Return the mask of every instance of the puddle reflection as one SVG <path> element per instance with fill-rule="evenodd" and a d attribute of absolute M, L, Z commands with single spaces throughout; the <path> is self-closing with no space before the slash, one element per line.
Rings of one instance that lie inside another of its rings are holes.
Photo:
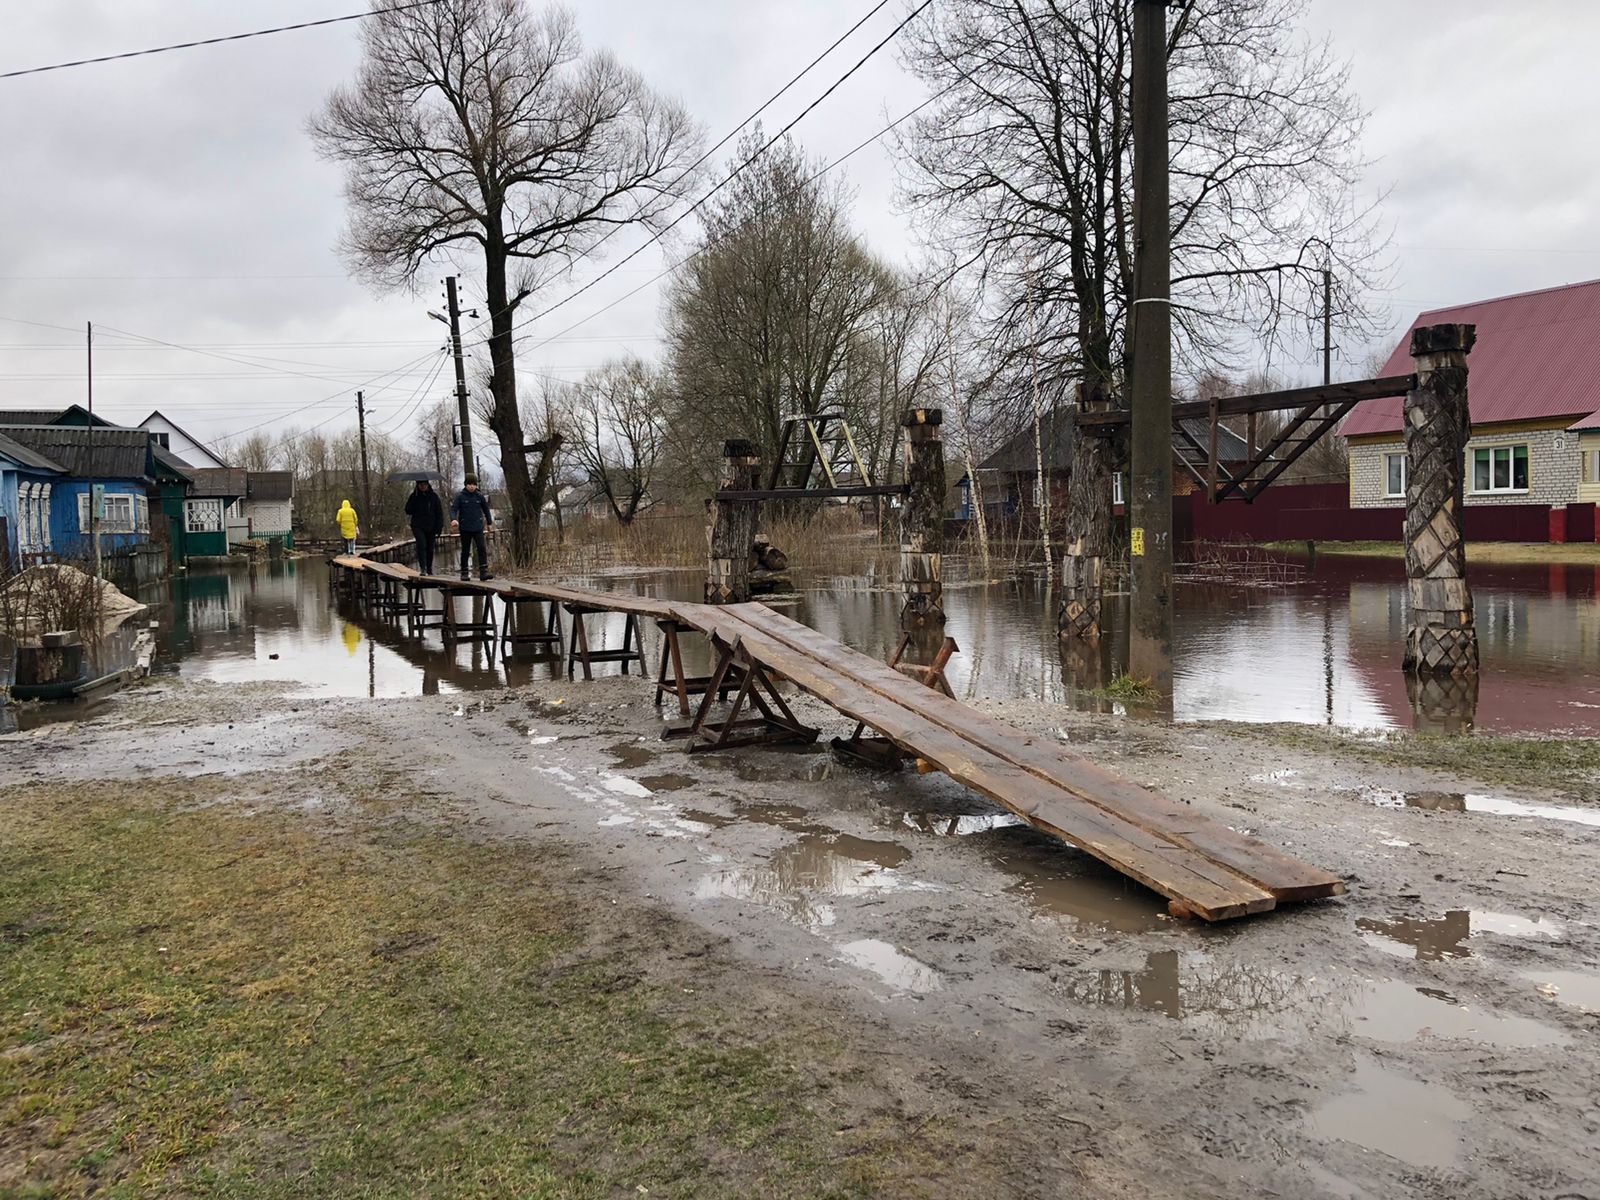
<path fill-rule="evenodd" d="M 1308 1119 L 1312 1133 L 1325 1139 L 1347 1141 L 1423 1168 L 1449 1169 L 1457 1160 L 1461 1151 L 1463 1127 L 1472 1114 L 1471 1106 L 1444 1088 L 1419 1082 L 1364 1057 L 1358 1060 L 1352 1082 L 1355 1090 L 1327 1101 L 1314 1110 Z"/>
<path fill-rule="evenodd" d="M 1415 808 L 1440 812 L 1473 813 L 1501 816 L 1547 819 L 1600 827 L 1600 808 L 1522 802 L 1488 795 L 1434 791 L 1401 791 L 1366 787 L 1359 792 L 1369 802 L 1380 807 L 1393 808 Z"/>
<path fill-rule="evenodd" d="M 703 876 L 693 890 L 697 898 L 751 901 L 775 910 L 808 929 L 817 930 L 835 924 L 836 918 L 830 899 L 897 890 L 910 884 L 896 869 L 909 860 L 911 851 L 895 842 L 863 839 L 839 833 L 807 834 L 776 852 L 766 864 L 722 869 Z"/>
<path fill-rule="evenodd" d="M 1463 943 L 1476 934 L 1491 933 L 1503 936 L 1560 939 L 1565 931 L 1560 922 L 1542 916 L 1533 918 L 1481 910 L 1451 910 L 1436 918 L 1360 918 L 1355 923 L 1368 943 L 1388 954 L 1428 961 L 1473 957 L 1473 951 Z"/>

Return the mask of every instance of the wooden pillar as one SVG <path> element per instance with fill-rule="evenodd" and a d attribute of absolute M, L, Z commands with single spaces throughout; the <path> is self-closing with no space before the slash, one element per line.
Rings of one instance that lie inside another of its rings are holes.
<path fill-rule="evenodd" d="M 1479 663 L 1472 600 L 1466 577 L 1462 517 L 1465 445 L 1470 435 L 1467 356 L 1475 340 L 1475 325 L 1443 324 L 1413 329 L 1410 346 L 1417 382 L 1404 401 L 1404 436 L 1407 460 L 1405 537 L 1410 610 L 1403 665 L 1407 673 L 1432 677 L 1476 675 Z"/>
<path fill-rule="evenodd" d="M 941 566 L 944 531 L 945 459 L 940 433 L 942 410 L 920 408 L 907 410 L 902 420 L 906 430 L 904 457 L 905 479 L 909 489 L 901 509 L 900 549 L 902 584 L 905 599 L 901 621 L 904 630 L 943 625 Z"/>
<path fill-rule="evenodd" d="M 1097 638 L 1101 633 L 1104 563 L 1111 545 L 1113 514 L 1113 448 L 1111 436 L 1077 428 L 1069 484 L 1062 576 L 1062 599 L 1058 609 L 1058 632 L 1062 638 Z M 1104 411 L 1110 406 L 1103 390 L 1079 387 L 1079 408 L 1085 412 Z"/>
<path fill-rule="evenodd" d="M 709 553 L 705 598 L 708 604 L 745 603 L 751 599 L 750 560 L 759 516 L 759 502 L 754 500 L 714 500 L 710 504 L 708 533 Z M 752 490 L 758 488 L 759 456 L 753 443 L 739 438 L 724 443 L 725 467 L 722 485 L 723 489 Z"/>

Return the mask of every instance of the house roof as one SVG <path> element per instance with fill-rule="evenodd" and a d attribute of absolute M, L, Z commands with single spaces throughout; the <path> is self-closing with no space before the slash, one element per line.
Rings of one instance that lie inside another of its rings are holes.
<path fill-rule="evenodd" d="M 1075 444 L 1076 431 L 1073 407 L 1062 407 L 1044 415 L 1039 422 L 1046 469 L 1053 472 L 1070 472 Z M 1033 474 L 1037 471 L 1038 461 L 1033 428 L 1030 422 L 978 464 L 978 469 L 1011 474 Z M 1224 425 L 1218 425 L 1218 456 L 1222 462 L 1243 462 L 1248 456 L 1248 446 L 1244 439 Z M 1197 418 L 1179 422 L 1184 429 L 1202 448 L 1209 445 L 1209 421 Z M 1194 450 L 1174 433 L 1174 451 L 1188 457 Z"/>
<path fill-rule="evenodd" d="M 100 415 L 92 415 L 84 406 L 72 404 L 63 408 L 12 410 L 0 410 L 0 424 L 11 425 L 69 425 L 83 427 L 91 424 L 97 427 L 123 428 Z"/>
<path fill-rule="evenodd" d="M 1577 420 L 1567 427 L 1568 431 L 1585 431 L 1600 430 L 1600 410 L 1599 410 Z"/>
<path fill-rule="evenodd" d="M 150 447 L 158 469 L 158 474 L 165 473 L 171 476 L 192 480 L 195 469 L 179 456 L 163 446 L 151 436 Z"/>
<path fill-rule="evenodd" d="M 225 459 L 214 450 L 209 444 L 189 433 L 180 426 L 158 410 L 154 410 L 139 424 L 141 428 L 146 427 L 151 420 L 159 418 L 163 423 L 214 458 L 219 462 L 226 464 Z"/>
<path fill-rule="evenodd" d="M 1468 323 L 1477 325 L 1476 342 L 1468 357 L 1470 418 L 1474 424 L 1571 417 L 1600 410 L 1600 279 L 1420 313 L 1379 373 L 1384 376 L 1409 374 L 1413 369 L 1409 351 L 1410 329 L 1433 324 Z M 1356 407 L 1340 430 L 1344 436 L 1401 432 L 1403 397 L 1366 401 Z"/>
<path fill-rule="evenodd" d="M 246 482 L 246 497 L 251 500 L 268 501 L 281 501 L 293 499 L 293 473 L 288 471 L 268 471 L 266 472 L 248 472 Z"/>
<path fill-rule="evenodd" d="M 56 462 L 64 473 L 72 477 L 107 479 L 148 479 L 151 439 L 145 430 L 46 425 L 36 426 L 4 426 L 0 432 L 12 440 Z"/>
<path fill-rule="evenodd" d="M 198 497 L 217 497 L 235 499 L 244 497 L 248 492 L 247 473 L 243 469 L 225 468 L 189 468 L 188 473 L 193 485 L 194 495 Z"/>
<path fill-rule="evenodd" d="M 63 468 L 52 459 L 0 433 L 0 456 L 7 458 L 21 467 L 31 471 L 42 471 L 62 474 Z"/>

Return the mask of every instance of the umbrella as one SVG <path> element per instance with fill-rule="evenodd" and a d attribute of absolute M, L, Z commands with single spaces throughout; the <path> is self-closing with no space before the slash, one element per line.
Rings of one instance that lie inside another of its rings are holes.
<path fill-rule="evenodd" d="M 389 482 L 443 481 L 444 476 L 438 472 L 422 470 L 404 471 L 390 473 L 387 478 Z"/>

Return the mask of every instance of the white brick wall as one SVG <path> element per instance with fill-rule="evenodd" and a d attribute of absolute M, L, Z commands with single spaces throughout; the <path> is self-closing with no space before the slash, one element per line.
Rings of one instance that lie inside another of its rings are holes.
<path fill-rule="evenodd" d="M 1465 502 L 1469 505 L 1502 505 L 1533 504 L 1558 506 L 1577 502 L 1581 472 L 1578 435 L 1558 430 L 1533 431 L 1474 436 L 1469 440 L 1465 460 L 1466 483 Z M 1403 452 L 1403 440 L 1397 435 L 1393 442 L 1349 446 L 1350 494 L 1352 507 L 1404 506 L 1404 497 L 1385 497 L 1387 454 Z M 1472 452 L 1479 447 L 1506 446 L 1526 444 L 1529 449 L 1529 489 L 1524 492 L 1478 494 L 1472 491 Z"/>
<path fill-rule="evenodd" d="M 245 502 L 245 514 L 251 523 L 252 536 L 257 537 L 286 534 L 291 531 L 292 502 L 287 500 L 275 502 L 253 500 Z"/>

